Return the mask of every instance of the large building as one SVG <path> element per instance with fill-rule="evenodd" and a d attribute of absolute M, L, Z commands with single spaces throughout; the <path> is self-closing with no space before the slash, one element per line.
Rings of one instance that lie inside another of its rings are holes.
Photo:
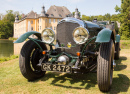
<path fill-rule="evenodd" d="M 48 28 L 52 28 L 56 33 L 56 27 L 58 22 L 62 19 L 66 17 L 71 15 L 71 13 L 66 7 L 62 6 L 63 7 L 59 6 L 54 6 L 56 5 L 52 6 L 47 10 L 47 11 L 46 13 L 44 5 L 42 8 L 41 14 L 37 14 L 36 12 L 32 11 L 26 15 L 23 15 L 23 17 L 20 21 L 18 16 L 17 14 L 15 19 L 14 26 L 14 37 L 17 38 L 18 38 L 23 34 L 29 31 L 36 31 L 41 33 L 43 29 Z"/>

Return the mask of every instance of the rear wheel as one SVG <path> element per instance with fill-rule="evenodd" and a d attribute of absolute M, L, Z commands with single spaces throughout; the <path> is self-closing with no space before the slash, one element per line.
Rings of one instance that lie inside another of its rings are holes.
<path fill-rule="evenodd" d="M 100 90 L 106 92 L 107 90 L 108 92 L 112 83 L 113 73 L 113 67 L 114 53 L 114 48 L 115 50 L 113 40 L 109 41 L 111 42 L 106 43 L 102 43 L 99 50 L 98 60 L 97 73 L 97 78 L 98 86 Z"/>
<path fill-rule="evenodd" d="M 42 71 L 41 68 L 37 67 L 37 65 L 39 62 L 39 60 L 44 56 L 42 56 L 40 48 L 37 46 L 38 45 L 34 43 L 34 42 L 30 40 L 26 42 L 23 46 L 21 50 L 19 60 L 19 64 L 20 70 L 23 76 L 30 81 L 37 79 L 44 76 L 45 75 L 45 71 Z M 46 50 L 47 49 L 45 45 L 42 43 L 38 42 L 38 43 L 42 48 L 44 50 Z"/>
<path fill-rule="evenodd" d="M 115 58 L 114 59 L 118 60 L 120 56 L 120 42 L 119 42 L 115 44 L 115 49 L 116 53 L 115 54 Z"/>

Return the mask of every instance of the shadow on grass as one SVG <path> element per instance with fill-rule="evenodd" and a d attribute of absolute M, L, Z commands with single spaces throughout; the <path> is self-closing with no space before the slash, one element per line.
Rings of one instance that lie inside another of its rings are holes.
<path fill-rule="evenodd" d="M 118 77 L 113 78 L 113 81 L 111 89 L 109 93 L 112 94 L 117 94 L 123 92 L 127 92 L 130 86 L 130 81 L 129 83 L 130 80 L 126 75 L 122 74 L 118 74 Z"/>
<path fill-rule="evenodd" d="M 54 78 L 54 80 L 52 80 L 51 84 L 56 86 L 68 88 L 77 89 L 84 89 L 84 85 L 86 89 L 88 89 L 92 87 L 96 87 L 95 86 L 97 83 L 97 79 L 96 81 L 97 77 L 96 73 L 81 74 L 66 74 L 59 76 L 60 75 L 56 73 L 52 73 L 50 72 L 46 74 L 47 75 L 39 80 L 44 81 L 46 81 L 50 79 L 50 78 Z M 68 82 L 72 85 L 80 82 L 81 84 L 80 85 L 76 87 L 77 86 L 62 85 L 65 83 L 67 82 L 65 81 L 70 81 Z M 58 85 L 57 83 L 58 81 Z M 87 86 L 86 84 L 87 82 Z"/>
<path fill-rule="evenodd" d="M 127 68 L 127 66 L 122 64 L 121 62 L 124 61 L 128 60 L 127 59 L 127 57 L 123 56 L 121 56 L 120 59 L 115 61 L 116 65 L 116 68 L 115 66 L 114 71 L 120 71 Z"/>
<path fill-rule="evenodd" d="M 97 86 L 97 77 L 96 73 L 80 74 L 65 74 L 60 76 L 60 74 L 56 73 L 54 73 L 50 72 L 46 74 L 46 76 L 38 80 L 45 81 L 46 81 L 52 78 L 54 78 L 54 80 L 52 80 L 51 85 L 52 85 L 65 88 L 72 89 L 90 89 L 91 87 L 95 87 L 96 84 Z M 122 74 L 118 74 L 118 77 L 114 77 L 113 80 L 112 86 L 109 92 L 107 93 L 113 94 L 117 94 L 123 92 L 127 92 L 129 88 L 130 84 L 129 82 L 130 80 L 126 75 Z M 75 85 L 72 85 L 77 83 L 82 83 L 78 86 L 73 86 Z M 68 80 L 70 84 L 65 83 L 68 82 Z"/>
<path fill-rule="evenodd" d="M 47 72 L 45 76 L 45 77 L 42 78 L 35 81 L 36 82 L 40 80 L 42 81 L 46 81 L 52 78 L 54 79 L 52 81 L 51 84 L 52 85 L 65 88 L 78 89 L 90 89 L 91 87 L 95 87 L 96 84 L 97 86 L 97 75 L 96 73 L 80 74 L 63 74 L 55 72 Z M 116 94 L 123 92 L 127 92 L 129 88 L 130 84 L 129 82 L 130 80 L 126 75 L 122 74 L 118 74 L 118 77 L 114 77 L 113 80 L 112 86 L 109 92 L 107 93 Z M 117 67 L 116 65 L 115 71 L 119 71 L 124 69 L 128 66 L 122 64 L 121 62 L 127 60 L 127 58 L 122 56 L 119 60 L 116 60 Z M 75 83 L 80 83 L 80 85 L 76 86 L 72 84 L 77 84 Z M 69 84 L 66 83 L 69 82 Z"/>

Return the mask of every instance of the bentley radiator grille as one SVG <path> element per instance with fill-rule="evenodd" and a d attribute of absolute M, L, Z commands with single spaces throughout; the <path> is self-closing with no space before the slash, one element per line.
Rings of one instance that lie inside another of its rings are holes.
<path fill-rule="evenodd" d="M 61 23 L 57 26 L 57 41 L 60 46 L 63 44 L 66 48 L 68 43 L 69 42 L 73 45 L 71 46 L 76 45 L 76 47 L 72 47 L 71 49 L 65 49 L 64 52 L 71 53 L 69 54 L 76 55 L 76 52 L 79 51 L 80 51 L 80 49 L 79 45 L 78 45 L 74 42 L 72 34 L 74 29 L 79 26 L 77 23 L 65 22 Z M 59 49 L 60 51 L 62 50 L 60 49 Z"/>

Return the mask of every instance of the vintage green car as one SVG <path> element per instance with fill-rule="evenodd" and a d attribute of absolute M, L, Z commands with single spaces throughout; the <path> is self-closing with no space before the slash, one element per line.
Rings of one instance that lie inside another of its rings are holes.
<path fill-rule="evenodd" d="M 113 66 L 115 66 L 114 59 L 119 59 L 120 49 L 120 35 L 116 35 L 114 28 L 104 28 L 96 24 L 88 21 L 84 21 L 79 19 L 69 17 L 62 19 L 59 23 L 58 22 L 56 34 L 52 29 L 48 28 L 44 29 L 41 33 L 35 31 L 31 31 L 24 34 L 18 39 L 13 43 L 20 43 L 24 41 L 28 38 L 29 39 L 23 46 L 20 53 L 19 60 L 19 66 L 22 74 L 26 79 L 31 80 L 31 81 L 39 78 L 44 76 L 47 70 L 48 71 L 62 72 L 69 73 L 79 73 L 84 74 L 90 72 L 96 72 L 97 74 L 97 82 L 100 90 L 105 92 L 109 90 L 112 84 L 113 72 Z M 37 38 L 31 38 L 28 36 L 33 35 L 37 36 Z M 109 26 L 112 27 L 114 26 Z"/>

